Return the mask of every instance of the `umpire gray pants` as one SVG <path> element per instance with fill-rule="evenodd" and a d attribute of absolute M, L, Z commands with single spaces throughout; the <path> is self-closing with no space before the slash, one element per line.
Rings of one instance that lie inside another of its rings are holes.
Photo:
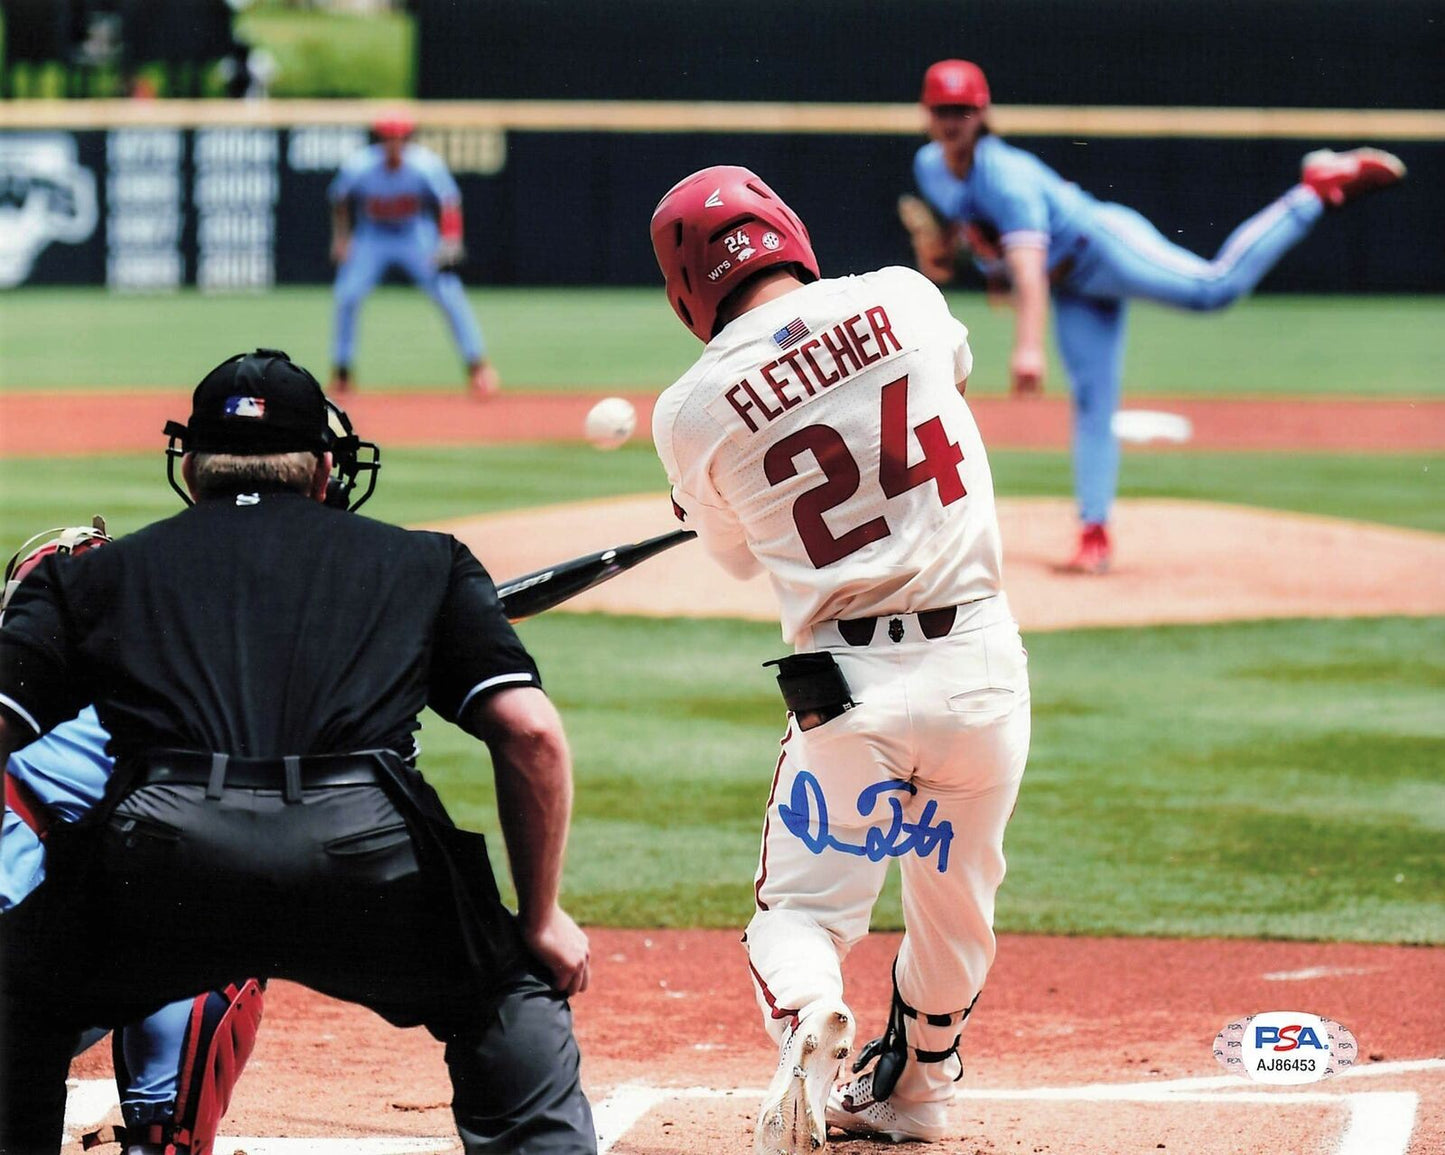
<path fill-rule="evenodd" d="M 56 949 L 14 951 L 7 932 L 0 1086 L 8 1099 L 0 1142 L 3 1155 L 59 1150 L 64 1081 L 70 1040 L 79 1026 L 129 1021 L 163 1004 L 244 974 L 293 980 L 330 996 L 365 1005 L 398 1026 L 423 1025 L 446 1046 L 456 1125 L 466 1151 L 478 1155 L 594 1155 L 597 1138 L 579 1077 L 580 1060 L 567 1001 L 549 986 L 537 964 L 523 964 L 504 976 L 478 976 L 468 963 L 452 898 L 434 870 L 423 869 L 405 819 L 379 785 L 309 789 L 288 803 L 279 790 L 227 788 L 215 799 L 198 786 L 163 784 L 142 786 L 122 799 L 103 827 L 83 900 L 58 894 L 48 902 L 47 922 L 81 912 L 90 951 L 65 951 L 63 933 L 42 936 Z M 480 869 L 489 870 L 478 836 Z"/>

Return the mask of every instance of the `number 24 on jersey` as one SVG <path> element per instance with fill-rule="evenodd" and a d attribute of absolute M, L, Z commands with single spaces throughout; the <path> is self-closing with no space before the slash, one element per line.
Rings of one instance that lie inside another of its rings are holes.
<path fill-rule="evenodd" d="M 771 445 L 764 458 L 764 472 L 770 484 L 777 485 L 798 475 L 798 457 L 810 451 L 823 474 L 823 482 L 798 496 L 791 514 L 811 564 L 820 570 L 891 534 L 886 518 L 879 515 L 835 537 L 822 515 L 853 497 L 862 482 L 859 466 L 842 435 L 831 426 L 814 423 Z M 967 495 L 959 469 L 964 457 L 958 443 L 950 441 L 939 416 L 930 418 L 912 429 L 923 452 L 923 460 L 908 466 L 908 379 L 905 375 L 885 385 L 881 391 L 879 483 L 886 498 L 893 498 L 931 481 L 936 483 L 938 498 L 945 507 Z"/>

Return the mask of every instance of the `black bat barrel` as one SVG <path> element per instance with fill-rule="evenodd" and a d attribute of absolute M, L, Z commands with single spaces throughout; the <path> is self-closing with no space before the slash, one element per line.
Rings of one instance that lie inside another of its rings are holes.
<path fill-rule="evenodd" d="M 498 594 L 508 618 L 515 621 L 539 614 L 605 581 L 655 555 L 696 536 L 692 530 L 678 530 L 633 544 L 625 544 L 573 559 L 523 575 L 499 585 Z"/>

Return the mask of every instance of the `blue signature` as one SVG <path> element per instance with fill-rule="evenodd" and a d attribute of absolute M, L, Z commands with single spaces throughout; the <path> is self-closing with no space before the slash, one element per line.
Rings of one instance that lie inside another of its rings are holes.
<path fill-rule="evenodd" d="M 937 872 L 946 872 L 950 847 L 954 832 L 948 820 L 933 824 L 938 802 L 930 799 L 915 822 L 905 822 L 899 793 L 914 796 L 918 789 L 911 783 L 888 779 L 866 788 L 858 795 L 857 812 L 861 817 L 870 817 L 883 794 L 892 814 L 887 827 L 873 826 L 868 829 L 862 846 L 844 842 L 830 834 L 826 800 L 816 777 L 807 771 L 799 771 L 794 780 L 789 801 L 779 805 L 779 814 L 786 828 L 817 856 L 830 848 L 877 862 L 911 853 L 925 859 L 937 849 Z M 811 833 L 815 811 L 817 834 Z"/>

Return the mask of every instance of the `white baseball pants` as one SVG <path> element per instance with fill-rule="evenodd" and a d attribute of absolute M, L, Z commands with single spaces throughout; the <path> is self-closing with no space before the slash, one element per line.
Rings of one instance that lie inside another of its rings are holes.
<path fill-rule="evenodd" d="M 1025 767 L 1030 737 L 1030 702 L 1026 653 L 1003 595 L 961 607 L 950 635 L 925 640 L 914 614 L 880 619 L 869 646 L 848 646 L 829 622 L 816 627 L 799 649 L 832 651 L 859 705 L 807 733 L 798 731 L 789 719 L 769 801 L 755 886 L 757 908 L 745 937 L 756 992 L 769 1032 L 778 1041 L 790 1017 L 818 1000 L 844 997 L 840 961 L 865 934 L 891 858 L 900 860 L 905 933 L 895 969 L 899 993 L 921 1015 L 949 1016 L 947 1026 L 907 1020 L 909 1045 L 927 1051 L 947 1050 L 959 1030 L 963 1013 L 981 990 L 995 954 L 994 898 L 1005 872 L 1003 838 Z M 902 1099 L 933 1101 L 950 1098 L 957 1065 L 909 1061 L 896 1093 Z M 901 622 L 902 640 L 892 641 L 889 626 Z"/>

